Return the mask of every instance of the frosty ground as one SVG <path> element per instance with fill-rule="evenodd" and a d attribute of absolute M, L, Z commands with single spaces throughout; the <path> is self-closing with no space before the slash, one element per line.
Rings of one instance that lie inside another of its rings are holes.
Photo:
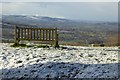
<path fill-rule="evenodd" d="M 61 46 L 65 48 L 60 48 L 56 49 L 51 47 L 49 48 L 42 48 L 32 47 L 28 48 L 24 47 L 20 47 L 14 48 L 15 47 L 10 47 L 11 44 L 9 43 L 0 43 L 0 78 L 45 78 L 49 77 L 50 78 L 56 78 L 54 77 L 61 78 L 103 78 L 117 78 L 118 76 L 118 51 L 120 51 L 118 48 L 119 47 L 91 47 L 73 46 Z"/>

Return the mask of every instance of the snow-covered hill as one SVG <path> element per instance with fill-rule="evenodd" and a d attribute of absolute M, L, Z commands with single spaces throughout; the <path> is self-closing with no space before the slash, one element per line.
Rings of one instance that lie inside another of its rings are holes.
<path fill-rule="evenodd" d="M 28 15 L 3 15 L 2 18 L 2 22 L 14 24 L 21 24 L 25 25 L 38 24 L 51 23 L 59 23 L 68 22 L 72 22 L 72 20 L 61 18 L 56 18 L 44 16 L 40 16 Z"/>

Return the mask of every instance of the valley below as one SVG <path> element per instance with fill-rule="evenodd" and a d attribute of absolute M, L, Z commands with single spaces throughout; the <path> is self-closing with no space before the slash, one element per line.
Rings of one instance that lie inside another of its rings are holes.
<path fill-rule="evenodd" d="M 66 19 L 56 18 L 41 16 L 24 15 L 3 15 L 2 18 L 2 22 L 1 20 L 2 26 L 2 41 L 5 42 L 12 42 L 14 41 L 15 31 L 14 33 L 15 26 L 22 27 L 43 28 L 57 28 L 58 30 L 58 32 L 59 44 L 66 45 L 83 46 L 90 46 L 91 44 L 95 44 L 97 46 L 101 46 L 99 45 L 104 44 L 106 46 L 117 46 L 119 45 L 118 38 L 118 26 L 117 22 L 98 22 L 92 21 L 94 22 L 86 21 L 77 21 Z"/>

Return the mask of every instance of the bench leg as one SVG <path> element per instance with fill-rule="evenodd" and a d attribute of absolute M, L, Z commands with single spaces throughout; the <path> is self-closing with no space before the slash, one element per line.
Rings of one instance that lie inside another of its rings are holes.
<path fill-rule="evenodd" d="M 58 34 L 56 34 L 55 46 L 54 44 L 55 48 L 57 48 L 59 47 L 58 40 Z"/>
<path fill-rule="evenodd" d="M 58 41 L 56 41 L 54 46 L 56 47 L 54 48 L 58 48 L 59 46 Z"/>
<path fill-rule="evenodd" d="M 15 40 L 15 44 L 17 44 L 18 45 L 20 40 Z"/>

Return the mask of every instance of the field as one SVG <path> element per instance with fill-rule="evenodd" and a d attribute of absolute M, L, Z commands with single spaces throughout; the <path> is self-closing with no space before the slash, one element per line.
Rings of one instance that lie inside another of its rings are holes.
<path fill-rule="evenodd" d="M 118 51 L 120 51 L 120 49 L 117 48 L 119 47 L 91 47 L 73 46 L 62 46 L 61 44 L 61 48 L 56 49 L 51 47 L 47 48 L 43 48 L 31 47 L 28 48 L 24 47 L 18 47 L 14 48 L 9 46 L 13 44 L 7 43 L 0 43 L 1 48 L 0 49 L 0 78 L 39 78 L 37 79 L 42 78 L 118 78 L 119 71 L 118 68 Z"/>

